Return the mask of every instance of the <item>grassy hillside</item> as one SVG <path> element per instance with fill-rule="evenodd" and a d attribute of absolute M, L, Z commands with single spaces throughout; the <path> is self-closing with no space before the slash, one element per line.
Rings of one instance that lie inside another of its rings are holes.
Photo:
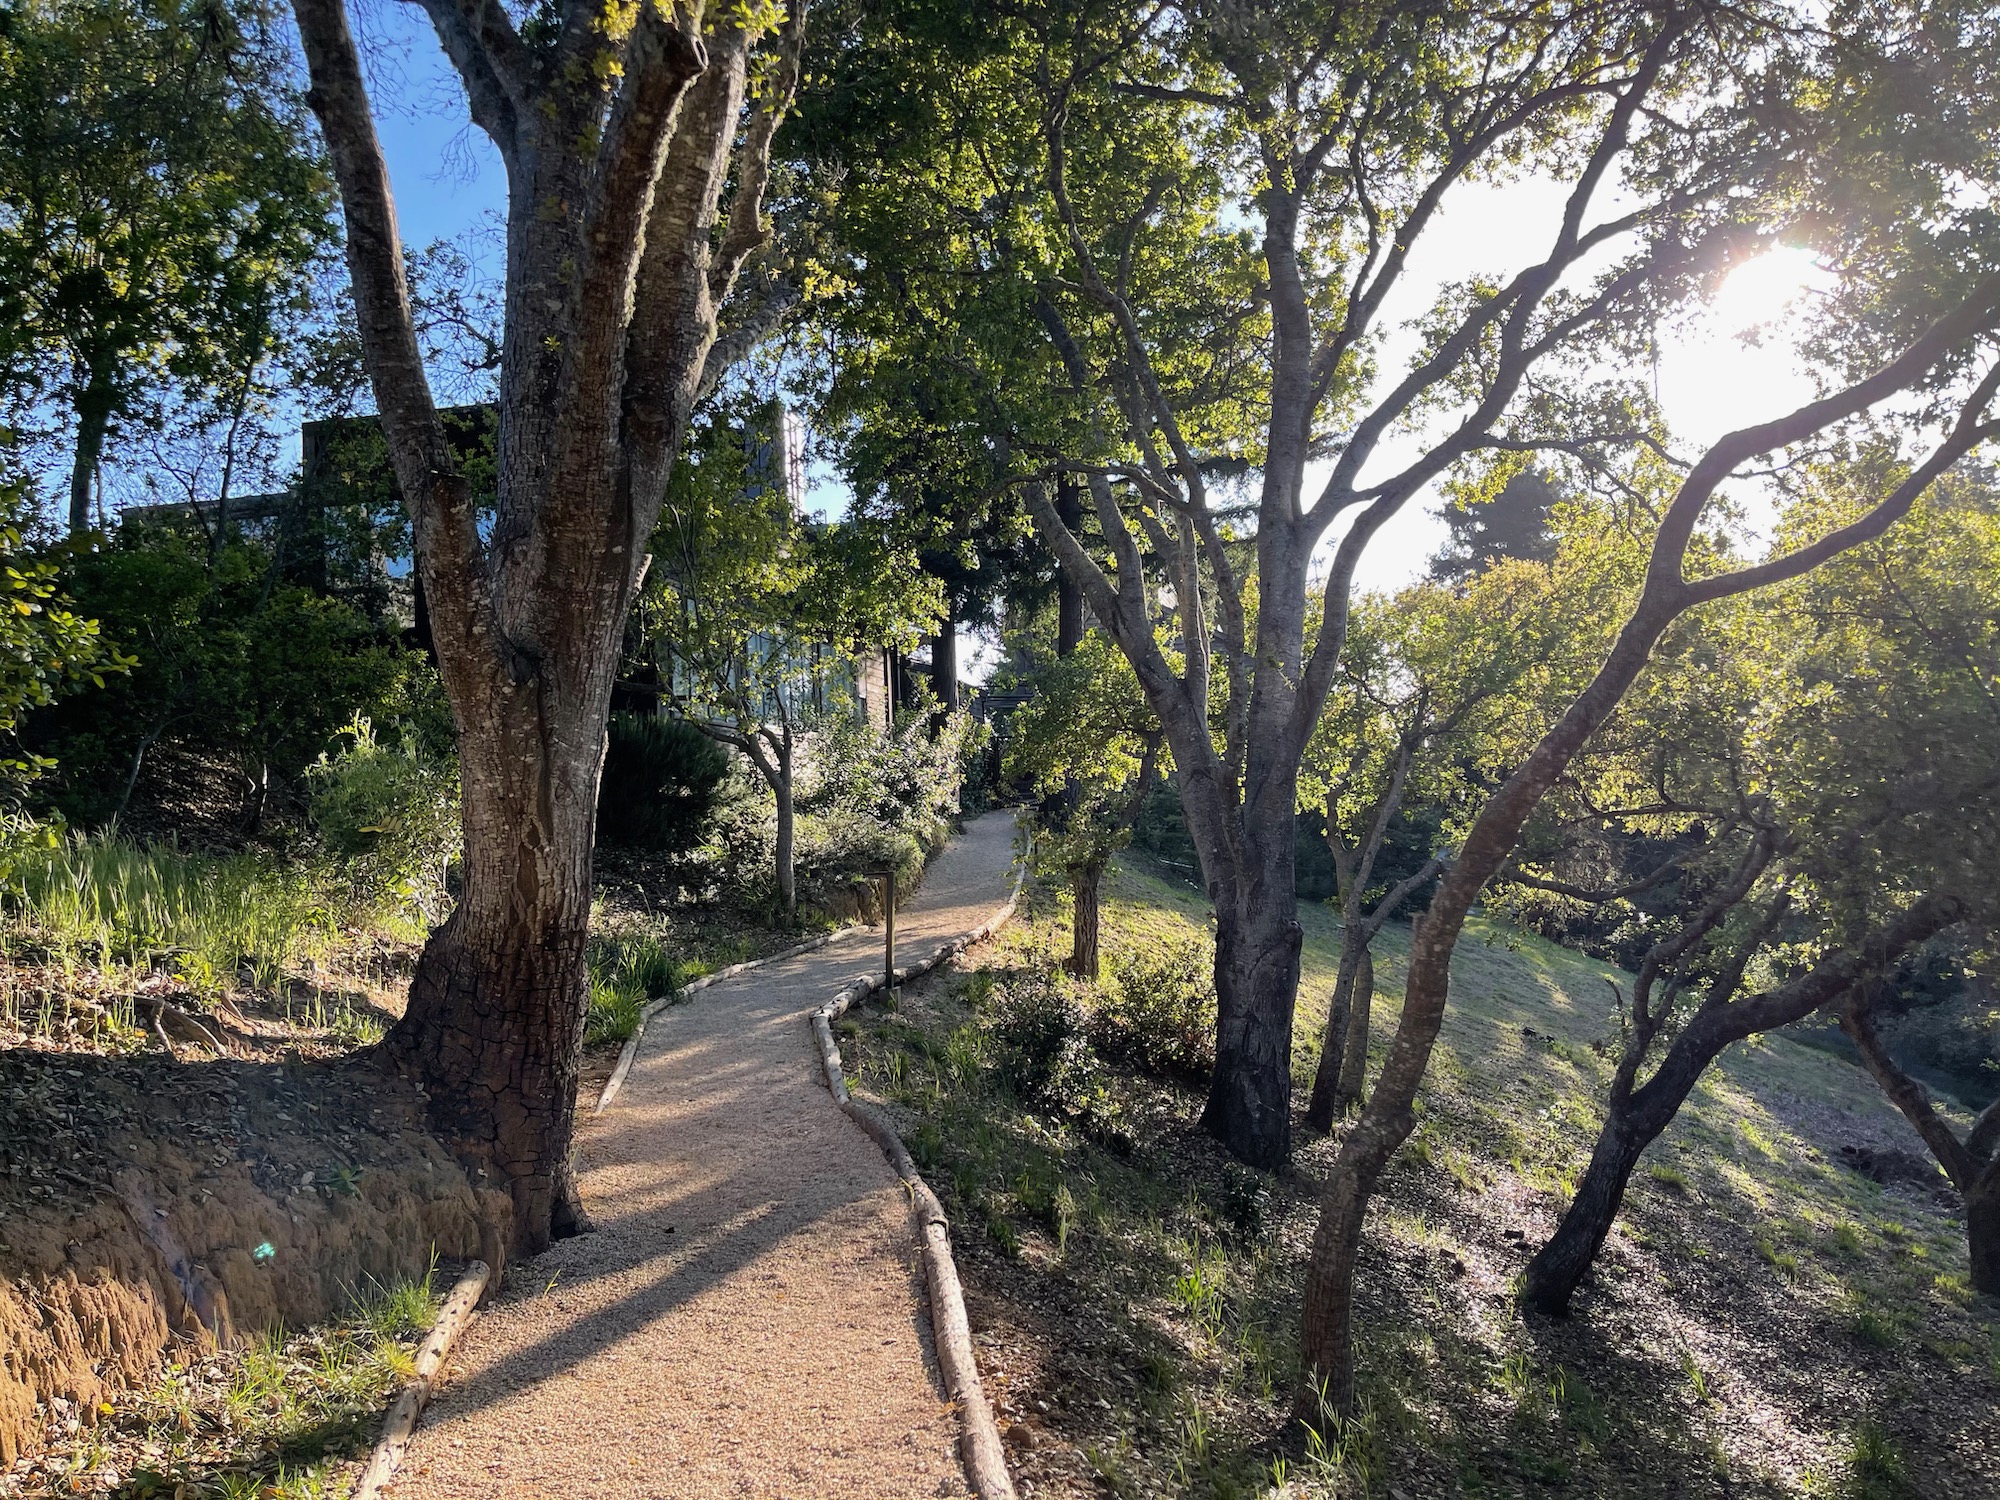
<path fill-rule="evenodd" d="M 1625 1215 L 1570 1320 L 1525 1319 L 1511 1288 L 1585 1162 L 1610 1069 L 1615 970 L 1507 927 L 1475 920 L 1458 952 L 1452 1009 L 1422 1104 L 1424 1118 L 1371 1215 L 1362 1285 L 1364 1419 L 1305 1451 L 1286 1429 L 1302 1271 L 1331 1142 L 1310 1142 L 1277 1182 L 1239 1168 L 1194 1129 L 1199 1092 L 1112 1067 L 1088 1074 L 1086 1106 L 1029 1108 L 1017 1095 L 995 1024 L 1008 970 L 1065 950 L 1065 911 L 1045 894 L 982 962 L 905 993 L 896 1009 L 859 1017 L 845 1046 L 851 1071 L 888 1103 L 954 1216 L 975 1326 L 1019 1474 L 1042 1495 L 1701 1496 L 1989 1496 L 2000 1491 L 2000 1309 L 1969 1296 L 1960 1226 L 1936 1179 L 1875 1182 L 1843 1161 L 1843 1145 L 1893 1167 L 1921 1149 L 1863 1074 L 1834 1055 L 1776 1035 L 1733 1050 L 1642 1164 Z M 1129 865 L 1114 872 L 1106 899 L 1106 953 L 1157 952 L 1208 929 L 1201 893 Z M 1305 976 L 1295 1069 L 1304 1095 L 1339 949 L 1332 912 L 1305 906 Z M 1377 945 L 1376 1058 L 1397 1016 L 1408 930 L 1395 927 Z"/>

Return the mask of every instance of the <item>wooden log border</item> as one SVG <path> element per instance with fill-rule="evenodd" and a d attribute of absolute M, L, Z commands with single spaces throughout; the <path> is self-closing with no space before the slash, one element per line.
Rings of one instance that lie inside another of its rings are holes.
<path fill-rule="evenodd" d="M 385 1418 L 383 1431 L 353 1492 L 350 1500 L 376 1500 L 393 1475 L 406 1450 L 418 1420 L 431 1395 L 437 1377 L 464 1329 L 469 1325 L 492 1277 L 488 1263 L 474 1260 L 456 1283 L 418 1354 L 415 1373 L 403 1387 Z"/>
<path fill-rule="evenodd" d="M 642 1010 L 638 1026 L 622 1048 L 613 1071 L 607 1080 L 592 1111 L 593 1116 L 602 1115 L 618 1094 L 632 1065 L 646 1027 L 659 1013 L 710 986 L 752 970 L 817 950 L 855 928 L 849 924 L 761 958 L 739 962 L 689 982 L 666 995 L 652 999 Z"/>
<path fill-rule="evenodd" d="M 852 981 L 809 1015 L 826 1082 L 839 1107 L 875 1140 L 909 1193 L 919 1232 L 937 1354 L 947 1393 L 960 1415 L 960 1453 L 968 1478 L 980 1500 L 1016 1500 L 998 1430 L 980 1380 L 962 1292 L 951 1249 L 948 1220 L 938 1199 L 918 1171 L 892 1122 L 880 1111 L 849 1094 L 831 1024 L 853 1004 L 888 986 L 888 976 L 878 974 Z M 968 948 L 991 937 L 1016 912 L 1028 864 L 1023 858 L 1007 902 L 977 929 L 942 943 L 924 959 L 893 971 L 896 985 L 919 977 Z"/>

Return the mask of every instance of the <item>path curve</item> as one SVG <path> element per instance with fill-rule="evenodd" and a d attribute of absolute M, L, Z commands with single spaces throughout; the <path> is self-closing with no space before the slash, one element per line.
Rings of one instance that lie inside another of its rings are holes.
<path fill-rule="evenodd" d="M 599 1230 L 508 1270 L 508 1293 L 468 1332 L 388 1494 L 400 1500 L 568 1500 L 581 1496 L 679 1500 L 837 1496 L 884 1500 L 969 1494 L 957 1454 L 958 1427 L 937 1375 L 908 1199 L 875 1143 L 840 1111 L 820 1081 L 807 1014 L 847 981 L 880 967 L 880 928 L 850 931 L 825 947 L 716 985 L 661 1015 L 647 1032 L 617 1103 L 579 1129 L 583 1199 Z M 1012 870 L 1012 817 L 998 812 L 979 819 L 932 864 L 917 896 L 897 918 L 900 962 L 974 928 L 1006 900 Z"/>

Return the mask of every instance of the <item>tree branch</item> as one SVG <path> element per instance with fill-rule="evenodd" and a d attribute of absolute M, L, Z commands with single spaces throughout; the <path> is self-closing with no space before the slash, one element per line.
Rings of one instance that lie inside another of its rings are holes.
<path fill-rule="evenodd" d="M 1888 1097 L 1921 1136 L 1954 1185 L 1963 1192 L 1970 1188 L 1981 1166 L 1932 1105 L 1928 1091 L 1897 1064 L 1886 1049 L 1873 1023 L 1872 1004 L 1874 985 L 1857 986 L 1840 1016 L 1840 1025 L 1855 1044 L 1869 1070 Z"/>

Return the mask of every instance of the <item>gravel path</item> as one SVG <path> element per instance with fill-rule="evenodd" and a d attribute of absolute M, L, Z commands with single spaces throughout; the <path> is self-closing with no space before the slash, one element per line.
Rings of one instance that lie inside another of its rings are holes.
<path fill-rule="evenodd" d="M 441 1500 L 837 1496 L 879 1500 L 968 1494 L 956 1451 L 957 1425 L 938 1380 L 907 1198 L 875 1144 L 839 1111 L 821 1082 L 805 1013 L 881 960 L 880 929 L 849 932 L 823 948 L 713 986 L 651 1025 L 616 1104 L 581 1130 L 582 1194 L 599 1230 L 509 1270 L 507 1295 L 473 1326 L 454 1358 L 451 1383 L 429 1409 L 390 1495 Z M 900 963 L 978 925 L 1005 900 L 1011 878 L 1011 817 L 982 817 L 932 864 L 918 895 L 898 917 Z"/>

